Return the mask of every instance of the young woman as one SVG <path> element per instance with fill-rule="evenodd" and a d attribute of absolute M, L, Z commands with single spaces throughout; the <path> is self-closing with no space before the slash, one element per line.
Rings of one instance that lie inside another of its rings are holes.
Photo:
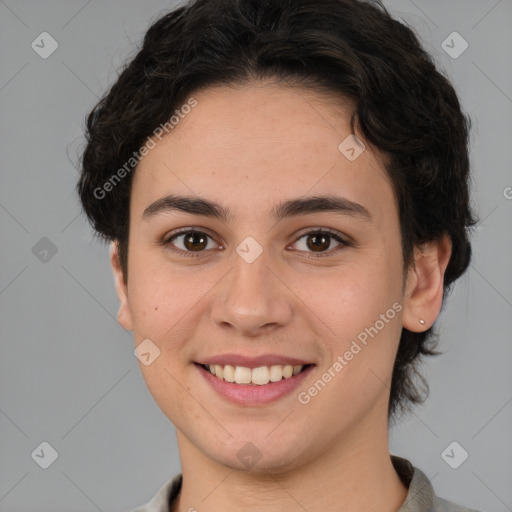
<path fill-rule="evenodd" d="M 118 320 L 124 328 L 133 331 L 140 368 L 153 398 L 176 428 L 182 471 L 168 482 L 141 512 L 224 511 L 468 511 L 439 497 L 424 474 L 405 459 L 389 454 L 388 421 L 424 398 L 413 382 L 419 356 L 432 354 L 432 328 L 451 284 L 466 271 L 472 254 L 468 234 L 476 219 L 469 206 L 468 134 L 470 125 L 451 84 L 437 69 L 411 30 L 391 17 L 381 4 L 350 0 L 194 0 L 160 18 L 149 28 L 140 51 L 88 117 L 88 137 L 78 189 L 84 210 L 100 236 L 112 242 L 111 259 L 120 305 Z"/>

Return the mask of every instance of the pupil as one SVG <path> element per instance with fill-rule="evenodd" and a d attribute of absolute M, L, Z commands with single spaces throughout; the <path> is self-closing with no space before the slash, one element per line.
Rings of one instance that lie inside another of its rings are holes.
<path fill-rule="evenodd" d="M 328 237 L 324 235 L 311 235 L 310 239 L 314 240 L 313 244 L 307 244 L 312 248 L 322 248 L 327 249 L 329 245 L 328 241 Z M 318 243 L 317 243 L 320 239 L 322 241 Z"/>
<path fill-rule="evenodd" d="M 205 241 L 205 237 L 196 233 L 193 233 L 186 237 L 186 243 L 190 243 L 192 244 L 192 248 L 198 248 L 197 246 L 193 241 L 198 238 L 201 242 L 200 241 L 201 247 L 198 249 L 202 249 Z M 190 246 L 189 249 L 191 248 Z"/>

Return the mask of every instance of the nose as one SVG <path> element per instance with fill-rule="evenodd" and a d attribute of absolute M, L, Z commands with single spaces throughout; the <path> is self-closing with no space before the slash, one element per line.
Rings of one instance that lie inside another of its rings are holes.
<path fill-rule="evenodd" d="M 277 271 L 270 267 L 264 251 L 255 261 L 248 263 L 240 257 L 236 257 L 232 268 L 218 286 L 212 309 L 212 320 L 222 328 L 237 331 L 238 335 L 253 337 L 284 326 L 290 322 L 293 314 L 293 294 L 283 282 Z"/>

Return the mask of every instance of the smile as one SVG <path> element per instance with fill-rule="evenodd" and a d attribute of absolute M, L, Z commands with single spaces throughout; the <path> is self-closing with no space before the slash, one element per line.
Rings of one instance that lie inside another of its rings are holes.
<path fill-rule="evenodd" d="M 280 365 L 260 366 L 255 368 L 251 368 L 242 366 L 224 365 L 215 364 L 210 365 L 202 364 L 201 366 L 219 379 L 230 383 L 241 384 L 250 384 L 260 386 L 270 383 L 278 382 L 284 379 L 288 379 L 302 372 L 308 365 Z"/>
<path fill-rule="evenodd" d="M 305 364 L 270 364 L 264 367 L 260 357 L 258 363 L 255 363 L 256 357 L 251 360 L 239 357 L 238 363 L 244 363 L 252 366 L 243 366 L 235 364 L 236 357 L 229 357 L 231 364 L 212 364 L 222 362 L 221 355 L 213 361 L 209 360 L 208 364 L 195 362 L 195 366 L 198 370 L 199 374 L 213 391 L 225 400 L 243 407 L 254 406 L 264 406 L 284 398 L 303 384 L 316 365 L 297 360 L 292 361 L 287 358 L 264 357 L 269 362 L 279 362 L 275 359 L 288 359 L 281 362 L 292 362 L 297 363 L 301 362 Z"/>

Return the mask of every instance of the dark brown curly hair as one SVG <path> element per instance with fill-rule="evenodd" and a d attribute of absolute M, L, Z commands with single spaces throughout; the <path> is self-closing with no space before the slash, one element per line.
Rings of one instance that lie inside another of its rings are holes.
<path fill-rule="evenodd" d="M 258 79 L 268 79 L 330 94 L 353 102 L 352 132 L 355 120 L 364 137 L 389 157 L 386 169 L 391 179 L 398 204 L 405 272 L 414 263 L 413 246 L 437 239 L 446 232 L 452 241 L 452 255 L 445 273 L 443 302 L 454 281 L 465 272 L 471 260 L 470 230 L 478 222 L 469 204 L 470 171 L 468 149 L 471 120 L 461 109 L 456 92 L 447 77 L 439 71 L 411 28 L 393 18 L 381 3 L 356 0 L 193 0 L 160 17 L 150 27 L 136 56 L 125 65 L 116 82 L 87 117 L 86 142 L 77 190 L 85 213 L 100 238 L 105 241 L 117 240 L 125 281 L 127 276 L 130 189 L 136 164 L 132 156 L 160 125 L 164 124 L 192 93 L 216 85 L 242 85 Z M 431 328 L 424 332 L 416 333 L 403 328 L 392 377 L 388 418 L 410 409 L 410 404 L 423 402 L 428 394 L 428 385 L 416 367 L 422 355 L 436 355 L 437 337 Z M 104 186 L 120 168 L 125 168 L 124 176 L 108 189 Z M 414 383 L 417 377 L 423 382 L 423 390 Z"/>

